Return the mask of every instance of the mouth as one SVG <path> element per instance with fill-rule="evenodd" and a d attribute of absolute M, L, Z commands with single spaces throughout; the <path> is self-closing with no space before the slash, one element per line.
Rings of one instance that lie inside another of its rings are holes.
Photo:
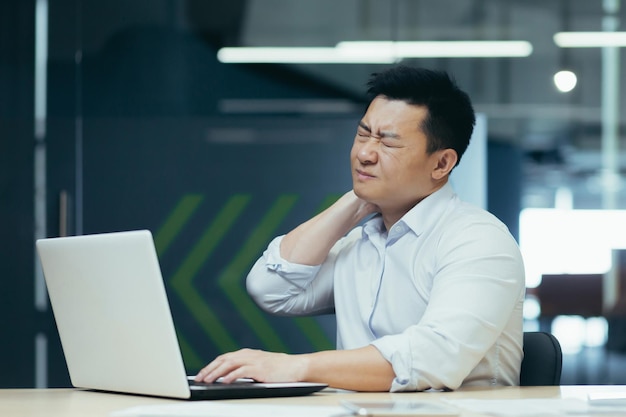
<path fill-rule="evenodd" d="M 359 169 L 355 169 L 355 172 L 358 179 L 362 180 L 366 180 L 375 178 L 375 176 L 363 170 Z"/>

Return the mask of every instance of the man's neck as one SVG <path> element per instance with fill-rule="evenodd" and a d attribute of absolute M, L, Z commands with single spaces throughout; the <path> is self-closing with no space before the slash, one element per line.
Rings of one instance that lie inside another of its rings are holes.
<path fill-rule="evenodd" d="M 393 225 L 397 223 L 404 215 L 423 200 L 434 193 L 441 189 L 447 182 L 447 176 L 445 181 L 438 182 L 430 191 L 429 193 L 414 200 L 404 205 L 391 207 L 381 207 L 381 213 L 382 217 L 386 230 L 390 230 Z"/>

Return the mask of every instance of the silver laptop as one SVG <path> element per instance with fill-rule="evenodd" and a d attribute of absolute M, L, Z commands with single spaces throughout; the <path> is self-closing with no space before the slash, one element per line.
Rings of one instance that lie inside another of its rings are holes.
<path fill-rule="evenodd" d="M 264 383 L 245 381 L 229 384 L 195 384 L 186 374 L 152 236 L 148 230 L 41 239 L 36 242 L 49 295 L 72 385 L 80 388 L 186 399 L 219 399 L 306 395 L 323 389 L 327 385 L 314 383 Z"/>

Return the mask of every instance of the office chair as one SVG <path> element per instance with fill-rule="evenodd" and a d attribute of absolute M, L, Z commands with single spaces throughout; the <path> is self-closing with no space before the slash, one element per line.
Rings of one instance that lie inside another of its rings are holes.
<path fill-rule="evenodd" d="M 560 344 L 556 338 L 552 334 L 545 332 L 525 332 L 523 336 L 523 345 L 524 357 L 521 364 L 520 382 L 520 386 L 539 386 L 560 385 L 562 366 L 562 353 Z"/>

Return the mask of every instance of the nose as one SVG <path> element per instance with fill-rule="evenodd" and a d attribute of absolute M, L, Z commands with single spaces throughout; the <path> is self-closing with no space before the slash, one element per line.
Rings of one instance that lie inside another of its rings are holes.
<path fill-rule="evenodd" d="M 378 158 L 378 153 L 377 149 L 376 142 L 373 138 L 369 138 L 371 139 L 357 144 L 356 156 L 361 164 L 373 164 L 377 162 Z"/>

